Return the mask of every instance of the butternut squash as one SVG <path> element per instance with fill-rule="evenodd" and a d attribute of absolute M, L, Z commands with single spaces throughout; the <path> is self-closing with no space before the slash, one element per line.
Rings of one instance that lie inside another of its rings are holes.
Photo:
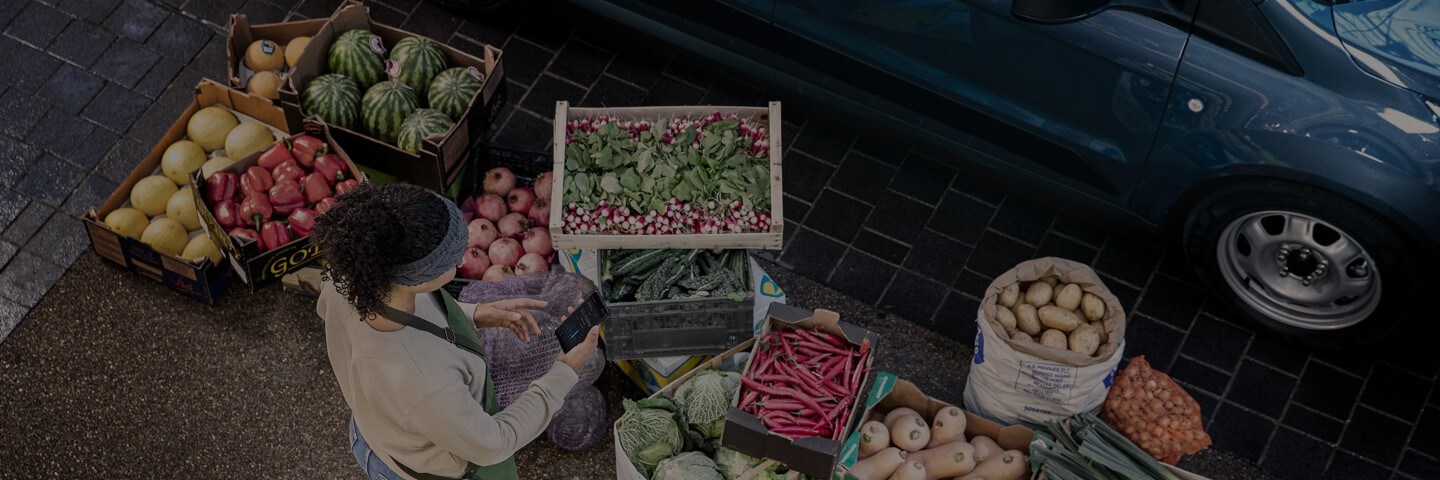
<path fill-rule="evenodd" d="M 866 458 L 875 454 L 889 447 L 890 445 L 890 434 L 888 429 L 883 423 L 876 421 L 869 421 L 860 427 L 859 450 L 859 458 Z"/>
<path fill-rule="evenodd" d="M 981 462 L 993 456 L 1004 453 L 1005 450 L 998 445 L 993 439 L 985 436 L 976 436 L 969 441 L 975 449 L 976 462 Z"/>
<path fill-rule="evenodd" d="M 887 424 L 891 434 L 891 443 L 895 446 L 908 452 L 914 452 L 923 449 L 929 442 L 931 434 L 930 429 L 923 418 L 917 414 L 913 414 L 895 418 Z"/>
<path fill-rule="evenodd" d="M 859 461 L 849 468 L 850 474 L 861 480 L 883 480 L 888 478 L 905 462 L 906 453 L 895 447 L 889 447 L 869 457 Z"/>
<path fill-rule="evenodd" d="M 975 449 L 971 444 L 963 442 L 953 442 L 928 449 L 909 455 L 906 460 L 917 460 L 925 466 L 926 480 L 935 480 L 943 478 L 950 478 L 969 473 L 978 465 L 975 456 Z"/>
<path fill-rule="evenodd" d="M 912 461 L 908 460 L 898 468 L 889 478 L 891 480 L 927 480 L 926 470 L 923 464 L 917 461 Z"/>
<path fill-rule="evenodd" d="M 931 426 L 931 436 L 926 448 L 932 448 L 954 442 L 965 442 L 964 433 L 966 426 L 966 417 L 963 411 L 956 407 L 951 406 L 941 409 L 936 415 Z"/>
<path fill-rule="evenodd" d="M 959 478 L 958 480 L 1017 480 L 1022 478 L 1029 469 L 1025 457 L 1020 451 L 1008 450 L 1001 454 L 988 458 L 980 463 L 968 474 Z"/>

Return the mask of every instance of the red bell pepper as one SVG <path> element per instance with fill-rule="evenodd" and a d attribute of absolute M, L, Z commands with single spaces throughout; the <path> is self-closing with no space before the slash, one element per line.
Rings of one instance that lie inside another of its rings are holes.
<path fill-rule="evenodd" d="M 205 199 L 209 205 L 216 205 L 224 200 L 232 200 L 235 196 L 236 190 L 239 184 L 239 178 L 235 173 L 221 172 L 215 172 L 206 180 Z"/>
<path fill-rule="evenodd" d="M 275 183 L 268 192 L 268 199 L 273 208 L 274 212 L 282 216 L 290 214 L 293 210 L 306 206 L 305 199 L 298 184 L 290 180 Z"/>
<path fill-rule="evenodd" d="M 261 241 L 261 252 L 269 251 L 289 243 L 291 240 L 290 234 L 285 225 L 277 221 L 270 221 L 264 223 L 260 233 Z"/>
<path fill-rule="evenodd" d="M 317 214 L 314 210 L 302 207 L 295 209 L 285 221 L 296 238 L 306 238 L 313 228 Z"/>
<path fill-rule="evenodd" d="M 342 159 L 338 155 L 332 154 L 325 154 L 315 158 L 314 167 L 315 171 L 322 174 L 329 182 L 334 183 L 346 179 L 348 171 L 348 167 Z"/>
<path fill-rule="evenodd" d="M 288 160 L 293 162 L 294 158 L 284 141 L 280 141 L 273 145 L 264 151 L 259 157 L 257 162 L 259 166 L 268 170 L 274 169 L 275 167 Z"/>
<path fill-rule="evenodd" d="M 307 204 L 315 204 L 333 195 L 333 191 L 323 175 L 316 173 L 312 173 L 304 177 L 302 187 L 306 200 Z"/>
<path fill-rule="evenodd" d="M 287 160 L 271 170 L 272 176 L 275 183 L 279 183 L 285 180 L 291 180 L 298 184 L 302 183 L 306 173 L 297 163 L 292 160 Z"/>
<path fill-rule="evenodd" d="M 338 202 L 332 197 L 326 197 L 320 201 L 314 206 L 317 216 L 322 215 L 335 206 Z"/>
<path fill-rule="evenodd" d="M 334 192 L 336 196 L 342 195 L 352 190 L 359 185 L 358 180 L 352 179 L 339 182 L 335 185 Z"/>
<path fill-rule="evenodd" d="M 245 196 L 264 196 L 274 184 L 273 178 L 270 172 L 264 168 L 257 166 L 250 166 L 240 179 L 241 189 Z"/>
<path fill-rule="evenodd" d="M 273 212 L 273 207 L 267 197 L 263 195 L 247 195 L 240 205 L 240 216 L 243 223 L 252 227 L 259 227 L 262 222 L 270 218 Z"/>
<path fill-rule="evenodd" d="M 213 207 L 213 215 L 219 225 L 227 231 L 243 225 L 244 221 L 240 213 L 238 204 L 232 200 L 227 198 L 222 200 Z"/>
<path fill-rule="evenodd" d="M 255 230 L 247 228 L 234 228 L 229 231 L 229 236 L 240 239 L 247 239 L 252 242 L 260 243 L 260 235 Z"/>
<path fill-rule="evenodd" d="M 297 162 L 307 169 L 313 168 L 313 164 L 317 155 L 322 155 L 326 152 L 327 148 L 326 144 L 321 140 L 315 137 L 307 135 L 300 135 L 290 139 L 291 145 L 291 152 Z"/>

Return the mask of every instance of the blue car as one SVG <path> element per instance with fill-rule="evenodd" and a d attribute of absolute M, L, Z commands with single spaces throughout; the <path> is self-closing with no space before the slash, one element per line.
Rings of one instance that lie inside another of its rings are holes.
<path fill-rule="evenodd" d="M 880 123 L 1041 188 L 1055 188 L 1114 212 L 1114 216 L 1177 238 L 1195 269 L 1237 310 L 1266 330 L 1312 345 L 1336 347 L 1370 343 L 1420 316 L 1440 250 L 1440 0 L 572 0 L 584 8 L 653 34 L 766 82 Z"/>

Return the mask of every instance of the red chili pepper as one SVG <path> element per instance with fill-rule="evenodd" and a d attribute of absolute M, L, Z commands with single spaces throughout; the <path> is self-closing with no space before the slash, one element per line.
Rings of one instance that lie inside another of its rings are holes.
<path fill-rule="evenodd" d="M 290 233 L 282 223 L 275 221 L 266 222 L 261 230 L 261 234 L 262 252 L 269 251 L 284 245 L 291 241 Z"/>
<path fill-rule="evenodd" d="M 322 215 L 335 206 L 337 202 L 333 197 L 328 197 L 323 199 L 314 206 L 317 215 Z"/>
<path fill-rule="evenodd" d="M 224 200 L 230 200 L 234 198 L 239 182 L 239 176 L 233 173 L 223 172 L 215 172 L 206 180 L 205 199 L 209 205 L 215 205 Z"/>
<path fill-rule="evenodd" d="M 280 141 L 263 151 L 257 161 L 257 165 L 268 170 L 273 169 L 282 163 L 288 160 L 293 162 L 294 158 L 285 142 Z"/>
<path fill-rule="evenodd" d="M 296 238 L 306 238 L 313 228 L 317 215 L 315 211 L 304 207 L 293 210 L 286 220 L 286 223 Z"/>
<path fill-rule="evenodd" d="M 796 352 L 787 340 L 782 337 L 778 340 L 782 347 L 790 358 L 794 358 L 797 356 Z"/>
<path fill-rule="evenodd" d="M 241 188 L 245 196 L 264 196 L 274 184 L 273 177 L 269 171 L 259 166 L 250 166 L 240 178 Z"/>
<path fill-rule="evenodd" d="M 315 137 L 307 135 L 299 135 L 290 139 L 291 145 L 291 152 L 298 163 L 308 169 L 312 168 L 314 160 L 317 155 L 323 155 L 328 148 L 326 144 L 321 140 Z"/>
<path fill-rule="evenodd" d="M 323 175 L 316 173 L 311 173 L 303 178 L 302 188 L 308 204 L 316 204 L 326 198 L 332 197 L 334 193 L 331 187 Z"/>
<path fill-rule="evenodd" d="M 301 191 L 300 186 L 293 181 L 276 182 L 268 192 L 268 198 L 275 212 L 281 215 L 288 215 L 296 209 L 305 206 L 305 198 Z"/>
<path fill-rule="evenodd" d="M 314 163 L 314 170 L 327 178 L 332 183 L 347 179 L 348 167 L 342 159 L 338 155 L 332 154 L 324 154 L 315 158 Z"/>
<path fill-rule="evenodd" d="M 271 170 L 273 180 L 277 183 L 287 180 L 293 181 L 300 184 L 307 173 L 296 163 L 292 160 L 287 160 L 278 165 Z"/>
<path fill-rule="evenodd" d="M 780 395 L 787 396 L 790 394 L 784 393 L 779 389 L 770 387 L 748 377 L 741 376 L 741 379 L 743 384 L 754 390 L 755 390 L 772 395 Z"/>
<path fill-rule="evenodd" d="M 831 345 L 840 348 L 853 348 L 853 346 L 848 344 L 843 340 L 836 336 L 819 330 L 812 331 L 806 330 L 806 332 L 811 334 L 811 336 Z"/>
<path fill-rule="evenodd" d="M 359 185 L 358 180 L 350 179 L 339 182 L 335 184 L 334 193 L 337 197 L 342 195 L 352 190 Z"/>
<path fill-rule="evenodd" d="M 259 195 L 247 195 L 240 205 L 240 217 L 245 224 L 257 228 L 261 226 L 264 221 L 269 219 L 273 212 L 273 207 L 264 194 Z"/>
<path fill-rule="evenodd" d="M 747 393 L 742 399 L 739 406 L 743 409 L 755 403 L 756 399 L 758 398 L 759 392 L 752 390 Z"/>
<path fill-rule="evenodd" d="M 229 230 L 229 235 L 236 238 L 249 240 L 249 241 L 258 243 L 260 240 L 260 235 L 255 230 L 247 228 L 237 228 Z"/>
<path fill-rule="evenodd" d="M 771 433 L 777 433 L 792 438 L 817 437 L 829 437 L 832 432 L 830 427 L 825 425 L 808 427 L 793 426 L 795 427 L 786 427 L 784 426 L 771 430 Z"/>
<path fill-rule="evenodd" d="M 239 227 L 244 224 L 243 216 L 240 213 L 239 206 L 232 200 L 228 199 L 224 199 L 214 205 L 212 212 L 217 223 L 226 231 Z"/>

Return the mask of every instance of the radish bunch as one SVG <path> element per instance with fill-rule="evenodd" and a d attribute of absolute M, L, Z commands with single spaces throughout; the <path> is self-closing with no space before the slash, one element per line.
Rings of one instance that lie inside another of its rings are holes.
<path fill-rule="evenodd" d="M 709 202 L 699 209 L 680 199 L 672 198 L 665 206 L 663 212 L 650 211 L 643 215 L 633 211 L 628 207 L 612 207 L 602 200 L 597 208 L 588 211 L 573 203 L 567 206 L 563 214 L 565 230 L 578 234 L 607 233 L 634 235 L 662 235 L 696 233 L 709 234 L 769 231 L 770 214 L 766 211 L 755 212 L 749 205 L 737 200 L 724 208 L 714 201 Z"/>
<path fill-rule="evenodd" d="M 476 280 L 498 281 L 505 275 L 534 273 L 547 271 L 555 255 L 548 228 L 550 191 L 548 187 L 538 191 L 517 185 L 517 179 L 507 167 L 496 167 L 486 172 L 481 193 L 464 201 L 460 208 L 467 222 L 467 248 L 464 261 L 458 273 L 461 278 Z M 549 186 L 548 173 L 542 173 L 535 181 Z"/>
<path fill-rule="evenodd" d="M 742 380 L 740 408 L 758 418 L 771 432 L 793 438 L 816 436 L 839 440 L 849 422 L 852 410 L 868 370 L 870 347 L 869 341 L 854 345 L 837 336 L 819 330 L 799 329 L 786 329 L 770 333 L 759 340 L 759 346 Z"/>

